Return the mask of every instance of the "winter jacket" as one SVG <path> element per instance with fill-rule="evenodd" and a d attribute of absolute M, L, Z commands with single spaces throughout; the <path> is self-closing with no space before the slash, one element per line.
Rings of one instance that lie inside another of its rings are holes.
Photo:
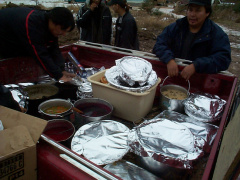
<path fill-rule="evenodd" d="M 94 9 L 94 11 L 91 11 L 88 4 L 86 2 L 79 10 L 77 17 L 77 21 L 76 21 L 78 29 L 80 30 L 80 40 L 97 43 L 105 44 L 109 45 L 111 44 L 112 26 L 112 18 L 111 13 L 109 9 L 106 5 L 100 3 L 99 7 Z"/>
<path fill-rule="evenodd" d="M 29 8 L 22 7 L 18 8 L 8 8 L 0 10 L 0 56 L 3 57 L 26 56 L 31 56 L 35 58 L 39 63 L 47 72 L 50 75 L 56 79 L 62 78 L 62 72 L 64 69 L 64 63 L 65 61 L 60 52 L 58 42 L 58 38 L 54 37 L 50 32 L 48 26 L 48 20 L 46 16 L 47 11 L 42 11 L 36 10 Z"/>
<path fill-rule="evenodd" d="M 217 73 L 220 71 L 226 70 L 228 68 L 231 61 L 231 52 L 229 40 L 227 35 L 219 26 L 209 19 L 207 18 L 204 23 L 202 27 L 198 33 L 189 51 L 187 59 L 193 61 L 197 73 Z M 182 58 L 181 50 L 188 27 L 188 22 L 186 17 L 178 20 L 174 23 L 166 27 L 160 35 L 158 36 L 157 41 L 153 49 L 153 53 L 156 54 L 159 59 L 165 63 L 168 63 L 171 59 L 178 58 Z"/>
<path fill-rule="evenodd" d="M 116 22 L 116 29 L 115 42 L 115 46 L 130 49 L 139 50 L 139 44 L 137 31 L 137 27 L 136 22 L 134 18 L 131 14 L 130 12 L 126 12 L 122 18 L 122 22 L 120 22 L 120 17 L 119 16 Z"/>

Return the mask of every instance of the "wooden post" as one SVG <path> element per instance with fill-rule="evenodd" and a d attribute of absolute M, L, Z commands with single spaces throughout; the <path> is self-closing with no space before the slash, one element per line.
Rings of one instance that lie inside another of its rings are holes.
<path fill-rule="evenodd" d="M 233 170 L 234 172 L 235 168 L 240 161 L 240 105 L 239 105 L 232 120 L 229 123 L 227 127 L 223 136 L 223 138 L 220 149 L 215 168 L 213 176 L 213 180 L 220 180 L 224 179 L 228 180 L 233 174 Z"/>

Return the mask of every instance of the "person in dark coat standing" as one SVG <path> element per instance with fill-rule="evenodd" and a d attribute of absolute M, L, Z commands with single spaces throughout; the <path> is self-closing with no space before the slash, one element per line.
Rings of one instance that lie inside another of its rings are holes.
<path fill-rule="evenodd" d="M 104 44 L 109 45 L 111 44 L 112 30 L 112 18 L 111 13 L 109 9 L 105 4 L 101 3 L 101 0 L 87 0 L 85 4 L 80 8 L 78 13 L 76 22 L 78 29 L 80 33 L 80 40 L 96 43 Z"/>
<path fill-rule="evenodd" d="M 167 64 L 168 74 L 170 77 L 174 76 L 178 76 L 179 72 L 178 66 L 176 62 L 175 63 L 175 58 L 179 58 L 189 60 L 193 62 L 185 67 L 180 74 L 185 80 L 189 80 L 189 79 L 195 72 L 200 73 L 217 73 L 226 70 L 229 66 L 231 62 L 231 51 L 229 39 L 227 35 L 219 26 L 209 19 L 212 11 L 211 0 L 190 0 L 187 6 L 187 16 L 166 27 L 160 35 L 158 36 L 157 41 L 153 49 L 153 53 L 157 55 L 161 61 Z"/>
<path fill-rule="evenodd" d="M 127 0 L 111 0 L 108 4 L 114 11 L 114 12 L 118 14 L 119 16 L 116 22 L 116 28 L 115 41 L 114 45 L 118 47 L 136 50 L 139 50 L 139 44 L 138 35 L 137 26 L 136 22 L 134 18 L 129 11 L 129 7 L 126 1 Z"/>
<path fill-rule="evenodd" d="M 49 11 L 42 11 L 24 7 L 17 7 L 15 8 L 7 8 L 0 10 L 0 57 L 5 58 L 21 56 L 30 56 L 37 60 L 37 61 L 48 74 L 57 80 L 69 81 L 76 75 L 64 71 L 65 60 L 62 55 L 59 48 L 58 41 L 58 37 L 65 34 L 75 28 L 75 22 L 71 11 L 66 8 L 60 7 L 56 7 Z"/>

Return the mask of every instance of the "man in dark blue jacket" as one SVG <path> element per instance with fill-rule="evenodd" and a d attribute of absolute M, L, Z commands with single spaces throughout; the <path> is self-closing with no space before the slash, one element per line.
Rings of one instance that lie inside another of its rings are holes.
<path fill-rule="evenodd" d="M 23 7 L 18 7 L 16 8 L 7 8 L 0 10 L 0 57 L 4 58 L 20 56 L 30 56 L 37 60 L 37 61 L 49 75 L 53 77 L 57 80 L 69 81 L 76 75 L 68 73 L 64 70 L 64 65 L 65 61 L 59 49 L 58 40 L 58 36 L 64 35 L 75 28 L 75 22 L 71 11 L 66 8 L 60 7 L 56 7 L 49 11 L 41 11 Z"/>
<path fill-rule="evenodd" d="M 167 64 L 168 74 L 170 77 L 178 75 L 179 71 L 178 66 L 175 61 L 175 58 L 187 59 L 192 61 L 192 64 L 185 67 L 180 73 L 183 78 L 187 80 L 196 72 L 199 73 L 217 73 L 224 70 L 228 69 L 231 61 L 231 52 L 229 40 L 227 35 L 219 26 L 209 19 L 212 11 L 211 4 L 211 0 L 190 0 L 187 7 L 187 16 L 166 27 L 160 35 L 158 36 L 157 41 L 153 49 L 153 53 L 155 53 L 160 60 Z"/>

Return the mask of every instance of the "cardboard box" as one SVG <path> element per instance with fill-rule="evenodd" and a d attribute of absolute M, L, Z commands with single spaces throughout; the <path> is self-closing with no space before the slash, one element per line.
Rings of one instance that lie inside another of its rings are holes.
<path fill-rule="evenodd" d="M 113 113 L 114 116 L 133 122 L 137 122 L 141 120 L 147 115 L 152 108 L 155 96 L 156 91 L 158 84 L 162 81 L 159 77 L 157 83 L 149 89 L 142 93 L 128 91 L 119 89 L 110 85 L 111 84 L 104 84 L 100 82 L 101 76 L 102 78 L 105 74 L 106 70 L 103 70 L 89 77 L 88 76 L 88 81 L 92 83 L 93 98 L 94 97 L 102 99 L 103 99 L 107 101 L 112 104 L 114 108 Z"/>
<path fill-rule="evenodd" d="M 37 158 L 36 145 L 44 129 L 47 124 L 47 121 L 25 114 L 2 106 L 0 106 L 0 119 L 2 122 L 4 130 L 0 131 L 0 179 L 6 180 L 17 179 L 30 179 L 32 180 L 37 179 Z"/>

